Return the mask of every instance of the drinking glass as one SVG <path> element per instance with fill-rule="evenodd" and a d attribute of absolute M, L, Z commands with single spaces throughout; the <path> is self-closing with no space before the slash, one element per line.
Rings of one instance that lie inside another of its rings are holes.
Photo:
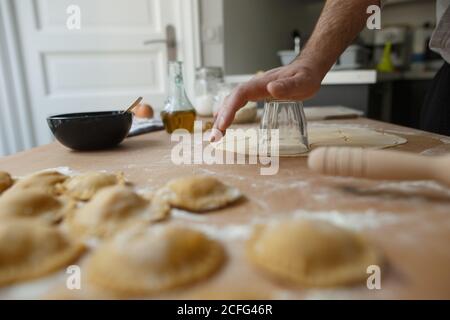
<path fill-rule="evenodd" d="M 260 138 L 259 142 L 261 146 L 269 151 L 278 143 L 280 156 L 293 156 L 305 153 L 309 151 L 307 124 L 302 101 L 273 100 L 265 103 L 264 111 L 260 126 Z M 273 141 L 278 136 L 278 141 Z M 277 130 L 277 134 L 273 130 Z"/>

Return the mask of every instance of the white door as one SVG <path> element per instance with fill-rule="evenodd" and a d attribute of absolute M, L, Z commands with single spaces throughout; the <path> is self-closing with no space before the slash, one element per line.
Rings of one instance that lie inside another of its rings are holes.
<path fill-rule="evenodd" d="M 20 35 L 20 40 L 25 66 L 29 98 L 33 125 L 38 144 L 48 143 L 52 138 L 46 122 L 46 117 L 50 115 L 73 112 L 115 110 L 123 108 L 138 96 L 142 96 L 157 109 L 161 108 L 166 95 L 167 53 L 166 43 L 155 41 L 166 38 L 166 26 L 174 25 L 177 35 L 178 59 L 184 61 L 188 87 L 192 88 L 194 70 L 199 61 L 197 0 L 21 0 L 14 2 Z M 80 9 L 81 28 L 72 30 L 67 27 L 67 19 L 72 16 L 74 5 Z M 153 40 L 154 44 L 144 45 L 148 40 Z"/>

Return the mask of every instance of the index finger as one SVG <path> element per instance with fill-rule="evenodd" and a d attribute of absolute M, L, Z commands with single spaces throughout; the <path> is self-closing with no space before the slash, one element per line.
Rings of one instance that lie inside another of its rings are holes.
<path fill-rule="evenodd" d="M 225 100 L 223 105 L 218 112 L 214 126 L 217 129 L 223 132 L 229 127 L 234 119 L 235 114 L 238 110 L 246 105 L 248 101 L 264 99 L 271 96 L 267 90 L 267 84 L 276 79 L 276 75 L 272 72 L 255 77 L 247 83 L 239 85 Z"/>

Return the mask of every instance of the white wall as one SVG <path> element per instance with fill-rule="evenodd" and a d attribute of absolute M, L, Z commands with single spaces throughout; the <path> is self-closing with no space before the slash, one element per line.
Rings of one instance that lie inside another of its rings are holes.
<path fill-rule="evenodd" d="M 279 59 L 276 54 L 279 49 L 289 49 L 293 48 L 290 32 L 299 26 L 299 19 L 289 16 L 292 10 L 305 14 L 305 6 L 298 7 L 299 0 L 224 0 L 224 16 L 225 22 L 224 26 L 225 54 L 225 69 L 227 74 L 234 74 L 251 73 L 275 67 L 279 64 Z"/>
<path fill-rule="evenodd" d="M 382 26 L 405 24 L 409 26 L 415 27 L 422 26 L 424 23 L 429 22 L 435 23 L 436 17 L 436 0 L 423 0 L 421 1 L 415 1 L 411 2 L 388 5 L 383 9 L 382 16 Z"/>
<path fill-rule="evenodd" d="M 299 29 L 306 38 L 311 32 L 323 6 L 323 2 L 316 0 L 201 0 L 203 30 L 219 25 L 223 28 L 223 38 L 215 44 L 210 44 L 204 37 L 202 42 L 204 62 L 205 65 L 215 65 L 222 66 L 227 74 L 241 74 L 254 73 L 260 70 L 267 70 L 279 66 L 280 62 L 276 52 L 280 50 L 288 50 L 293 49 L 291 33 L 294 29 Z"/>
<path fill-rule="evenodd" d="M 224 66 L 225 62 L 224 57 L 225 52 L 224 52 L 223 29 L 224 19 L 223 0 L 200 0 L 201 37 L 202 47 L 203 65 L 208 66 Z"/>
<path fill-rule="evenodd" d="M 299 29 L 306 37 L 311 34 L 325 2 L 321 0 L 201 0 L 202 8 L 202 27 L 212 26 L 216 24 L 223 27 L 223 40 L 214 45 L 203 43 L 204 64 L 223 66 L 226 74 L 247 74 L 276 67 L 280 64 L 276 54 L 278 50 L 292 48 L 290 33 L 293 29 Z M 402 3 L 386 5 L 382 13 L 382 25 L 387 26 L 395 24 L 408 25 L 415 27 L 420 26 L 429 21 L 435 23 L 435 0 L 418 0 Z M 362 34 L 363 39 L 370 41 L 375 31 L 366 30 Z"/>
<path fill-rule="evenodd" d="M 224 68 L 226 74 L 233 74 L 254 73 L 260 70 L 266 70 L 278 66 L 279 62 L 277 51 L 285 49 L 293 49 L 293 44 L 290 34 L 294 29 L 298 29 L 307 35 L 313 27 L 323 5 L 321 1 L 307 0 L 201 0 L 202 17 L 201 21 L 203 30 L 212 29 L 219 25 L 222 30 L 222 37 L 213 44 L 203 35 L 202 44 L 204 65 L 216 65 Z"/>

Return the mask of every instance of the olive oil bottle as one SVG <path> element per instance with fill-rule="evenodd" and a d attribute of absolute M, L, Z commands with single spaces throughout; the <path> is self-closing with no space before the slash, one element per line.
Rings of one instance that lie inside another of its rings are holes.
<path fill-rule="evenodd" d="M 161 118 L 164 124 L 165 130 L 169 133 L 171 133 L 178 129 L 184 129 L 192 133 L 194 129 L 194 124 L 196 117 L 196 113 L 194 108 L 188 98 L 185 91 L 183 77 L 182 66 L 182 62 L 169 62 L 169 92 L 167 100 L 166 100 L 164 109 L 161 113 Z"/>

